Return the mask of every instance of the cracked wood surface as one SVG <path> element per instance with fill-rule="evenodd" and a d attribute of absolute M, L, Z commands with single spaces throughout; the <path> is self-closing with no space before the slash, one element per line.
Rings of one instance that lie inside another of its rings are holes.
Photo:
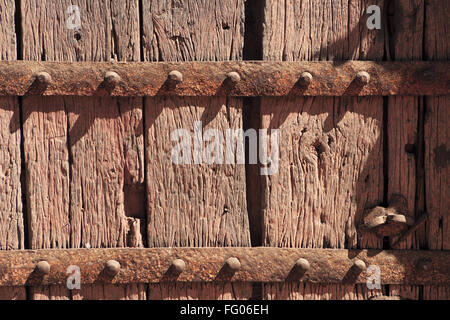
<path fill-rule="evenodd" d="M 171 141 L 171 131 L 178 129 L 185 129 L 192 133 L 195 121 L 201 121 L 204 130 L 210 128 L 221 130 L 242 128 L 242 99 L 219 97 L 146 97 L 145 101 L 146 159 L 146 175 L 148 195 L 148 247 L 169 246 L 250 246 L 250 234 L 247 214 L 245 170 L 244 165 L 234 164 L 227 165 L 207 164 L 177 165 L 172 164 L 170 151 L 177 142 Z M 188 0 L 172 2 L 157 0 L 143 3 L 143 48 L 145 61 L 209 61 L 242 60 L 244 17 L 244 0 L 229 0 L 217 2 Z M 230 298 L 234 299 L 249 298 L 252 292 L 252 284 L 207 285 L 175 284 L 150 284 L 149 299 L 203 299 Z"/>
<path fill-rule="evenodd" d="M 179 245 L 250 245 L 245 194 L 245 171 L 237 166 L 200 168 L 191 175 L 189 169 L 171 167 L 162 163 L 164 144 L 159 139 L 166 120 L 171 127 L 188 126 L 204 115 L 209 127 L 242 128 L 241 100 L 213 98 L 146 98 L 143 113 L 142 99 L 122 98 L 24 97 L 20 114 L 18 98 L 0 98 L 0 186 L 11 185 L 0 199 L 0 249 L 92 247 Z M 425 226 L 400 244 L 399 248 L 448 249 L 450 232 L 448 208 L 448 96 L 419 98 L 399 97 L 387 99 L 387 119 L 383 118 L 383 98 L 262 98 L 260 123 L 263 128 L 279 128 L 284 141 L 278 177 L 266 177 L 261 192 L 264 219 L 263 244 L 306 247 L 382 248 L 382 240 L 365 234 L 357 234 L 355 229 L 364 208 L 387 202 L 391 193 L 400 192 L 407 196 L 410 215 L 417 216 L 422 209 L 430 214 Z M 143 38 L 139 39 L 139 6 L 137 0 L 96 1 L 21 1 L 22 57 L 27 60 L 66 61 L 181 61 L 242 60 L 244 1 L 232 0 L 219 3 L 191 1 L 143 1 L 142 24 Z M 437 1 L 397 0 L 391 23 L 396 31 L 388 36 L 385 30 L 366 30 L 364 10 L 371 4 L 383 5 L 383 1 L 347 0 L 339 2 L 320 0 L 267 0 L 265 6 L 263 47 L 264 59 L 277 61 L 362 59 L 381 60 L 388 48 L 391 59 L 448 61 L 448 8 Z M 70 292 L 63 286 L 31 287 L 31 297 L 37 299 L 100 299 L 247 298 L 255 295 L 249 285 L 164 284 L 116 285 L 87 285 L 79 292 Z M 358 286 L 267 284 L 262 289 L 262 298 L 358 299 L 387 294 L 385 290 L 370 292 Z M 18 49 L 14 23 L 14 0 L 0 0 L 0 60 L 15 60 Z M 389 294 L 416 299 L 448 299 L 448 286 L 417 286 L 391 285 Z M 67 7 L 72 4 L 80 5 L 82 30 L 66 30 Z M 1 287 L 0 299 L 26 299 L 24 287 Z M 161 197 L 157 188 L 168 181 L 172 182 L 176 193 L 163 192 Z M 386 191 L 383 186 L 383 156 L 388 166 L 389 180 Z M 24 146 L 24 173 L 20 157 L 21 138 Z M 168 213 L 159 210 L 161 205 L 177 208 Z M 28 205 L 22 210 L 22 187 Z M 26 209 L 28 220 L 24 224 L 22 212 Z M 182 228 L 187 221 L 194 222 L 188 229 Z M 204 110 L 213 105 L 216 114 Z M 185 193 L 194 187 L 195 197 Z M 383 126 L 387 132 L 387 141 L 383 136 Z M 170 146 L 169 136 L 163 139 Z"/>
<path fill-rule="evenodd" d="M 280 129 L 280 162 L 278 175 L 262 177 L 263 184 L 261 193 L 264 221 L 264 245 L 313 248 L 381 248 L 381 241 L 370 234 L 358 235 L 356 229 L 365 208 L 376 205 L 383 200 L 383 102 L 381 97 L 356 98 L 318 97 L 314 98 L 262 98 L 261 113 L 261 128 Z M 384 34 L 378 30 L 371 31 L 361 26 L 365 23 L 364 14 L 366 7 L 366 1 L 344 1 L 340 3 L 332 3 L 325 1 L 299 1 L 267 1 L 265 11 L 265 24 L 263 54 L 265 60 L 340 60 L 344 59 L 381 60 L 383 56 Z"/>
<path fill-rule="evenodd" d="M 23 119 L 25 162 L 30 240 L 31 248 L 123 247 L 128 245 L 131 218 L 126 215 L 127 200 L 124 193 L 128 184 L 141 186 L 144 178 L 143 152 L 142 99 L 136 98 L 24 97 L 23 102 L 24 114 Z M 24 1 L 21 6 L 23 37 L 23 59 L 28 60 L 65 61 L 140 61 L 139 23 L 139 8 L 137 0 L 98 1 L 91 3 L 84 1 L 48 1 Z M 32 299 L 55 298 L 68 298 L 93 297 L 93 292 L 105 292 L 103 286 L 94 284 L 71 293 L 64 287 L 32 287 Z M 79 5 L 81 19 L 81 30 L 71 30 L 66 27 L 68 5 Z M 112 296 L 124 298 L 131 292 L 125 288 Z M 141 294 L 133 297 L 145 297 L 145 288 L 139 287 Z M 98 299 L 110 297 L 99 295 Z"/>
<path fill-rule="evenodd" d="M 427 222 L 427 244 L 430 249 L 450 250 L 450 190 L 449 186 L 450 166 L 450 114 L 449 110 L 450 102 L 450 96 L 425 97 L 424 123 L 425 145 L 425 195 L 426 209 L 429 213 L 429 218 Z M 425 46 L 425 59 L 435 61 L 450 60 L 450 22 L 448 18 L 450 14 L 450 5 L 442 6 L 440 2 L 431 1 L 426 3 Z"/>
<path fill-rule="evenodd" d="M 388 98 L 387 123 L 387 136 L 388 172 L 387 195 L 389 200 L 394 194 L 401 194 L 406 198 L 407 206 L 406 215 L 413 219 L 423 211 L 423 206 L 421 202 L 423 198 L 423 191 L 419 189 L 421 181 L 421 172 L 423 164 L 420 158 L 423 156 L 420 135 L 424 133 L 419 127 L 419 113 L 423 111 L 423 98 L 415 97 L 402 96 Z M 407 61 L 422 60 L 423 56 L 424 4 L 424 0 L 401 0 L 392 3 L 391 8 L 386 8 L 389 21 L 386 25 L 389 43 L 390 59 L 397 61 Z M 394 247 L 400 249 L 423 248 L 424 238 L 423 230 L 419 230 L 415 235 L 408 237 Z M 390 244 L 394 246 L 397 237 L 390 237 Z M 415 201 L 417 194 L 419 201 Z"/>
<path fill-rule="evenodd" d="M 262 177 L 261 198 L 263 221 L 263 245 L 270 246 L 316 248 L 382 248 L 382 240 L 370 233 L 358 234 L 356 228 L 360 221 L 365 208 L 372 207 L 383 201 L 383 97 L 355 98 L 321 97 L 306 98 L 261 98 L 261 128 L 280 129 L 280 161 L 278 175 Z M 263 60 L 382 60 L 384 52 L 384 33 L 380 30 L 368 30 L 365 26 L 365 11 L 368 6 L 374 4 L 382 6 L 382 1 L 357 1 L 349 0 L 338 2 L 307 0 L 282 1 L 268 0 L 264 11 Z M 323 284 L 290 284 L 272 285 L 263 285 L 263 297 L 269 299 L 347 299 L 356 300 L 381 293 L 371 293 L 364 287 Z"/>

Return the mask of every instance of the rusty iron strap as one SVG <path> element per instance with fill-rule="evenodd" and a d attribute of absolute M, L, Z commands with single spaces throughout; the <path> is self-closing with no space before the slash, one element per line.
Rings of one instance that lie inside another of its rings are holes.
<path fill-rule="evenodd" d="M 284 96 L 349 96 L 432 95 L 450 95 L 450 62 L 386 62 L 364 61 L 316 62 L 233 61 L 223 62 L 180 62 L 176 63 L 162 62 L 125 62 L 121 63 L 95 62 L 73 62 L 2 61 L 0 65 L 0 95 L 21 96 L 27 95 L 118 96 Z"/>
<path fill-rule="evenodd" d="M 0 251 L 0 286 L 17 286 L 41 284 L 65 284 L 69 275 L 68 266 L 78 266 L 80 270 L 81 283 L 150 283 L 170 281 L 189 282 L 233 281 L 262 282 L 308 281 L 318 283 L 365 283 L 373 270 L 372 264 L 380 268 L 381 284 L 450 284 L 450 251 L 393 250 L 389 251 L 377 250 L 305 249 L 273 248 L 269 247 L 235 248 L 157 248 L 69 249 Z"/>

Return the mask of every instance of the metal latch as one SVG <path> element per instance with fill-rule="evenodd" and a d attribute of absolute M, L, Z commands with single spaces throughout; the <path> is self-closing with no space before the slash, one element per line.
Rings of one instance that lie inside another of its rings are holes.
<path fill-rule="evenodd" d="M 406 230 L 410 226 L 414 224 L 414 219 L 408 215 L 407 199 L 403 196 L 399 194 L 394 194 L 389 202 L 389 207 L 376 206 L 376 207 L 365 211 L 362 224 L 359 227 L 360 230 L 369 230 L 374 232 L 378 237 L 388 237 L 400 234 Z"/>

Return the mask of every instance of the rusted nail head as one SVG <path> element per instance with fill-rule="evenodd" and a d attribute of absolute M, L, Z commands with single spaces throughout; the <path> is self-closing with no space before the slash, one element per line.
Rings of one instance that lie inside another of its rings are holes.
<path fill-rule="evenodd" d="M 370 79 L 370 74 L 365 71 L 361 71 L 357 73 L 356 78 L 356 79 L 360 84 L 365 85 L 369 83 Z"/>
<path fill-rule="evenodd" d="M 176 259 L 172 261 L 172 266 L 175 271 L 179 273 L 182 273 L 185 269 L 186 265 L 184 261 L 181 259 Z"/>
<path fill-rule="evenodd" d="M 227 77 L 231 82 L 236 83 L 240 81 L 241 79 L 240 75 L 236 72 L 232 71 L 234 72 L 229 72 L 227 75 Z"/>
<path fill-rule="evenodd" d="M 238 259 L 234 257 L 231 257 L 226 260 L 225 264 L 229 269 L 233 271 L 237 271 L 241 268 L 241 264 L 239 260 Z"/>
<path fill-rule="evenodd" d="M 50 75 L 46 72 L 38 72 L 35 76 L 36 80 L 40 83 L 45 85 L 49 85 L 52 81 L 52 79 Z"/>
<path fill-rule="evenodd" d="M 121 78 L 117 73 L 112 71 L 109 71 L 105 73 L 104 79 L 106 83 L 112 86 L 114 86 L 118 85 L 121 80 Z"/>
<path fill-rule="evenodd" d="M 297 260 L 295 264 L 295 267 L 297 270 L 305 272 L 310 269 L 310 264 L 307 259 L 301 258 Z"/>
<path fill-rule="evenodd" d="M 312 74 L 308 72 L 303 72 L 300 76 L 300 80 L 302 83 L 303 84 L 308 85 L 312 82 L 313 78 Z"/>
<path fill-rule="evenodd" d="M 365 262 L 359 259 L 356 259 L 353 264 L 354 268 L 357 270 L 361 272 L 366 270 L 366 266 Z"/>
<path fill-rule="evenodd" d="M 432 261 L 429 259 L 421 259 L 417 262 L 416 266 L 419 271 L 431 271 L 432 267 Z"/>
<path fill-rule="evenodd" d="M 119 262 L 115 260 L 108 260 L 105 265 L 105 269 L 108 274 L 112 276 L 114 276 L 119 273 L 121 267 Z"/>
<path fill-rule="evenodd" d="M 181 82 L 183 81 L 183 77 L 182 73 L 176 70 L 172 70 L 168 75 L 168 79 L 175 82 Z"/>
<path fill-rule="evenodd" d="M 50 265 L 47 261 L 41 261 L 36 264 L 36 268 L 37 272 L 43 275 L 45 275 L 49 274 L 51 266 Z"/>

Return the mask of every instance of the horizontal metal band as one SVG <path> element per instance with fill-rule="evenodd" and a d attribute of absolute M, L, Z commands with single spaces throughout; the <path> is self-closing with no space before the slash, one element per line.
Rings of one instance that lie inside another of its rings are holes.
<path fill-rule="evenodd" d="M 26 95 L 119 96 L 163 96 L 167 95 L 188 96 L 336 96 L 349 95 L 353 96 L 428 95 L 450 95 L 450 62 L 381 62 L 369 61 L 313 62 L 233 61 L 225 62 L 181 62 L 177 63 L 161 62 L 119 62 L 115 63 L 91 62 L 73 62 L 2 61 L 0 65 L 0 95 L 22 96 Z"/>
<path fill-rule="evenodd" d="M 230 248 L 151 248 L 89 249 L 69 249 L 0 251 L 0 286 L 16 286 L 42 284 L 66 284 L 69 266 L 78 266 L 80 270 L 81 283 L 150 283 L 170 281 L 187 282 L 235 281 L 246 282 L 269 282 L 306 281 L 318 283 L 364 283 L 371 274 L 369 266 L 374 265 L 380 269 L 381 284 L 450 284 L 450 251 L 393 250 L 389 251 L 379 250 L 299 249 L 262 247 L 245 248 Z"/>

